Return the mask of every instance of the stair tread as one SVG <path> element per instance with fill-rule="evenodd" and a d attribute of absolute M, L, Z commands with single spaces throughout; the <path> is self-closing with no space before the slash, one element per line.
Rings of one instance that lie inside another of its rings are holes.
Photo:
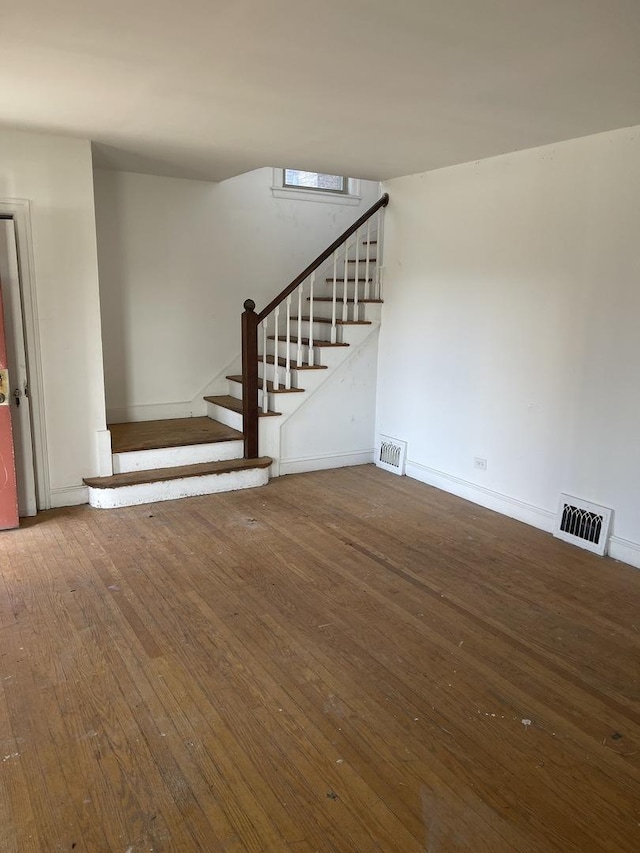
<path fill-rule="evenodd" d="M 369 245 L 377 245 L 378 242 L 377 239 L 366 241 L 368 240 L 362 240 L 362 244 L 365 245 L 366 245 L 368 241 Z"/>
<path fill-rule="evenodd" d="M 278 389 L 274 389 L 273 382 L 267 380 L 267 391 L 270 393 L 297 393 L 304 392 L 304 389 L 298 388 L 292 388 L 286 389 L 280 386 Z M 242 375 L 229 375 L 225 379 L 241 384 L 243 383 L 243 379 Z M 258 378 L 258 387 L 262 390 L 264 386 L 262 378 Z M 285 365 L 286 367 L 286 360 Z"/>
<path fill-rule="evenodd" d="M 271 457 L 261 457 L 254 459 L 236 459 L 149 470 L 139 471 L 105 477 L 85 478 L 84 483 L 89 487 L 98 489 L 123 487 L 212 474 L 220 474 L 256 468 L 265 468 L 272 464 Z"/>
<path fill-rule="evenodd" d="M 242 401 L 230 395 L 221 395 L 219 396 L 205 396 L 204 400 L 211 403 L 233 411 L 242 415 L 243 414 Z M 261 409 L 258 409 L 259 416 L 280 416 L 281 413 L 270 410 L 264 413 Z"/>
<path fill-rule="evenodd" d="M 359 263 L 366 263 L 366 256 L 364 257 L 359 257 L 357 261 Z M 378 259 L 369 257 L 369 263 L 376 263 Z M 348 263 L 356 263 L 356 259 L 348 259 Z"/>
<path fill-rule="evenodd" d="M 359 299 L 357 304 L 383 304 L 383 300 L 379 299 Z M 322 302 L 333 302 L 333 296 L 325 297 L 320 297 L 314 295 L 313 301 Z M 348 304 L 354 304 L 354 298 L 348 298 L 347 301 Z M 344 301 L 338 297 L 336 300 L 337 303 L 341 303 Z M 307 301 L 311 301 L 311 297 L 307 297 Z"/>
<path fill-rule="evenodd" d="M 313 347 L 345 347 L 350 345 L 347 343 L 334 343 L 324 340 L 313 340 Z M 310 342 L 309 338 L 300 338 L 300 343 L 305 346 L 308 346 Z M 289 344 L 298 344 L 298 338 L 293 336 L 289 338 Z M 278 336 L 278 341 L 285 342 L 287 341 L 286 336 Z M 270 340 L 276 340 L 275 336 L 271 335 L 267 337 Z"/>
<path fill-rule="evenodd" d="M 111 433 L 112 453 L 118 453 L 151 450 L 185 446 L 242 440 L 244 436 L 241 432 L 207 417 L 195 417 L 125 423 L 116 423 L 107 425 Z"/>
<path fill-rule="evenodd" d="M 363 277 L 356 280 L 360 283 L 373 282 L 373 278 L 371 277 L 367 278 Z M 347 283 L 355 283 L 356 279 L 349 277 L 346 279 Z M 333 283 L 334 280 L 333 277 L 328 277 L 324 280 L 328 283 Z M 334 279 L 338 283 L 344 283 L 345 281 L 344 277 Z"/>
<path fill-rule="evenodd" d="M 290 363 L 290 370 L 310 370 L 327 369 L 327 365 L 310 365 L 305 362 L 299 366 L 292 360 Z M 267 364 L 275 365 L 275 357 L 272 355 L 267 355 L 266 360 Z M 279 357 L 277 360 L 278 365 L 282 367 L 286 367 L 286 358 Z M 258 359 L 259 364 L 263 362 L 263 356 L 259 354 Z"/>
<path fill-rule="evenodd" d="M 336 325 L 372 325 L 371 321 L 357 320 L 344 320 L 336 319 Z M 331 324 L 332 320 L 329 318 L 313 317 L 313 323 Z M 311 316 L 303 316 L 299 319 L 304 322 L 311 322 Z M 291 321 L 297 321 L 298 317 L 291 317 Z"/>

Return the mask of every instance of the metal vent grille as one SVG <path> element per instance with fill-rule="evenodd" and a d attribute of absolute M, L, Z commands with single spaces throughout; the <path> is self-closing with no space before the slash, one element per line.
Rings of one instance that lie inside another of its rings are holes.
<path fill-rule="evenodd" d="M 405 471 L 406 453 L 407 446 L 406 442 L 386 436 L 380 434 L 376 458 L 376 462 L 377 466 L 396 474 L 400 475 L 404 475 Z"/>
<path fill-rule="evenodd" d="M 562 493 L 560 500 L 554 531 L 555 536 L 598 554 L 603 555 L 606 551 L 612 510 Z"/>

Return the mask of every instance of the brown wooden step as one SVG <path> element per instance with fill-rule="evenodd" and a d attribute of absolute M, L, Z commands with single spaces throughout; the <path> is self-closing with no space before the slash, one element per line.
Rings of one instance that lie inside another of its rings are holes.
<path fill-rule="evenodd" d="M 221 395 L 219 396 L 205 396 L 204 400 L 211 403 L 233 411 L 242 415 L 243 414 L 242 401 L 230 395 Z M 270 410 L 264 413 L 261 408 L 257 407 L 259 416 L 280 416 L 281 413 Z"/>
<path fill-rule="evenodd" d="M 241 440 L 244 434 L 236 430 L 207 417 L 196 417 L 113 424 L 109 424 L 113 453 L 129 452 Z"/>
<path fill-rule="evenodd" d="M 379 299 L 358 299 L 358 304 L 383 304 L 383 300 Z M 319 302 L 332 302 L 334 297 L 320 297 L 314 295 L 313 300 Z M 352 298 L 347 298 L 347 304 L 354 304 L 355 300 Z M 343 299 L 340 298 L 336 298 L 336 303 L 338 304 L 343 302 Z M 311 301 L 311 297 L 307 297 L 307 301 Z"/>
<path fill-rule="evenodd" d="M 358 263 L 366 263 L 366 256 L 362 258 L 358 258 Z M 377 259 L 369 257 L 369 263 L 376 263 Z M 348 263 L 356 263 L 356 259 L 348 259 Z"/>
<path fill-rule="evenodd" d="M 365 321 L 345 320 L 336 319 L 336 325 L 371 325 L 371 321 Z M 332 324 L 332 320 L 329 318 L 313 317 L 313 323 Z M 311 316 L 302 316 L 299 321 L 306 322 L 311 322 Z M 298 317 L 290 317 L 291 321 L 298 321 Z"/>
<path fill-rule="evenodd" d="M 290 361 L 290 370 L 310 370 L 327 369 L 327 365 L 310 365 L 305 362 L 299 366 L 295 364 L 293 358 Z M 267 355 L 266 360 L 267 363 L 272 365 L 276 363 L 276 358 L 272 355 Z M 278 356 L 277 363 L 279 366 L 286 367 L 286 359 Z M 258 363 L 262 363 L 264 359 L 262 355 L 258 355 Z"/>
<path fill-rule="evenodd" d="M 221 474 L 255 468 L 262 468 L 270 466 L 273 460 L 267 456 L 254 459 L 236 459 L 149 470 L 132 472 L 105 477 L 85 478 L 84 482 L 88 487 L 101 489 L 113 488 L 165 481 L 212 474 Z"/>
<path fill-rule="evenodd" d="M 367 245 L 367 243 L 368 241 L 369 245 L 377 245 L 378 242 L 377 239 L 367 241 L 366 239 L 361 241 L 363 245 Z"/>
<path fill-rule="evenodd" d="M 297 393 L 304 392 L 305 389 L 299 388 L 292 388 L 286 389 L 280 384 L 279 388 L 275 389 L 272 381 L 268 380 L 267 383 L 267 392 L 272 393 Z M 243 383 L 243 379 L 242 375 L 232 375 L 225 377 L 229 380 L 241 384 Z M 258 388 L 261 390 L 265 389 L 263 379 L 258 378 Z M 291 368 L 293 368 L 295 364 L 291 363 Z M 285 367 L 286 365 L 286 359 L 285 361 Z"/>
<path fill-rule="evenodd" d="M 334 343 L 324 340 L 313 340 L 313 347 L 325 348 L 330 347 L 345 347 L 350 345 L 347 343 Z M 309 338 L 300 338 L 300 343 L 305 346 L 309 346 L 310 342 Z M 298 344 L 298 337 L 292 337 L 288 340 L 290 344 Z M 278 336 L 278 341 L 287 342 L 286 336 Z M 275 336 L 268 336 L 268 340 L 276 340 Z"/>

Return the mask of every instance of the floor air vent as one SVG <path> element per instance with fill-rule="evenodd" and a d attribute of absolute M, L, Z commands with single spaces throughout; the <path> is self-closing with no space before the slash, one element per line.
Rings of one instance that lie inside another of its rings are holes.
<path fill-rule="evenodd" d="M 554 535 L 559 538 L 600 555 L 605 555 L 608 538 L 612 510 L 562 493 L 554 530 Z"/>
<path fill-rule="evenodd" d="M 376 462 L 377 466 L 396 474 L 404 476 L 405 470 L 406 452 L 407 446 L 406 442 L 402 441 L 382 435 L 379 436 L 379 445 L 376 457 Z"/>

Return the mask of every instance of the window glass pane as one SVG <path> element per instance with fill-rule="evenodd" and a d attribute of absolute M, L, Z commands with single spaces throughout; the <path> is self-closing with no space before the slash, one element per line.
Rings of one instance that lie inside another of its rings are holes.
<path fill-rule="evenodd" d="M 289 186 L 319 189 L 341 192 L 345 192 L 345 178 L 342 176 L 319 173 L 288 169 L 284 169 L 284 185 Z"/>

